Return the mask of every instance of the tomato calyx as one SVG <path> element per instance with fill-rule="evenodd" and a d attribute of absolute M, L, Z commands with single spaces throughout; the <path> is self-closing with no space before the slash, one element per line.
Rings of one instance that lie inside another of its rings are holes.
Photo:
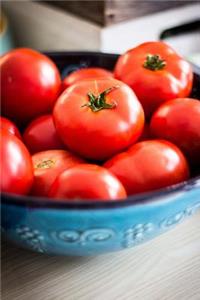
<path fill-rule="evenodd" d="M 53 167 L 53 166 L 55 163 L 55 161 L 51 159 L 46 159 L 42 160 L 34 166 L 36 167 L 34 168 L 41 169 L 47 169 Z"/>
<path fill-rule="evenodd" d="M 156 55 L 148 54 L 146 57 L 146 59 L 143 65 L 144 68 L 154 71 L 161 70 L 166 66 L 166 61 L 161 58 L 160 55 Z"/>
<path fill-rule="evenodd" d="M 89 102 L 82 105 L 81 107 L 85 107 L 85 106 L 90 108 L 93 112 L 97 112 L 103 109 L 111 109 L 116 107 L 116 103 L 114 102 L 111 104 L 107 103 L 106 100 L 106 95 L 110 93 L 112 91 L 120 87 L 118 86 L 114 86 L 107 89 L 98 95 L 96 96 L 92 93 L 90 92 L 87 94 L 89 99 Z"/>

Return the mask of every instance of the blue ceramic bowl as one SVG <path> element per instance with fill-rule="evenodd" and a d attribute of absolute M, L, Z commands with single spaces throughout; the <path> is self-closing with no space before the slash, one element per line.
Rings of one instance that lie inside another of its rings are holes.
<path fill-rule="evenodd" d="M 71 255 L 83 256 L 84 255 L 94 255 L 123 249 L 135 246 L 151 239 L 170 229 L 197 211 L 200 207 L 200 172 L 196 171 L 196 176 L 185 182 L 157 191 L 129 197 L 126 201 L 120 202 L 93 202 L 75 203 L 38 198 L 5 194 L 2 197 L 2 230 L 8 239 L 22 246 L 36 251 L 50 254 Z M 77 68 L 87 66 L 99 66 L 112 69 L 117 59 L 117 55 L 104 54 L 98 53 L 52 53 L 48 55 L 55 61 L 63 76 Z M 200 76 L 196 74 L 194 82 L 193 96 L 200 99 Z"/>

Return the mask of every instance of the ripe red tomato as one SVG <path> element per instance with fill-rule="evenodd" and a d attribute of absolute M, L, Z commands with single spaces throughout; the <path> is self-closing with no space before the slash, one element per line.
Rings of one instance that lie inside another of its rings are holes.
<path fill-rule="evenodd" d="M 83 164 L 84 165 L 79 165 L 67 170 L 60 174 L 54 182 L 51 188 L 49 193 L 49 197 L 54 198 L 60 198 L 70 200 L 75 200 L 79 201 L 87 199 L 88 200 L 94 201 L 98 199 L 105 200 L 114 200 L 123 199 L 127 197 L 126 192 L 123 186 L 117 178 L 104 168 L 97 165 Z"/>
<path fill-rule="evenodd" d="M 33 169 L 31 157 L 28 151 L 22 141 L 15 136 L 9 133 L 5 130 L 1 128 L 1 145 L 0 149 L 1 151 L 0 160 L 1 182 L 1 191 L 4 192 L 19 194 L 23 195 L 28 193 L 32 185 L 33 179 Z"/>
<path fill-rule="evenodd" d="M 165 187 L 188 179 L 189 175 L 189 170 L 187 162 L 183 154 L 176 146 L 169 142 L 162 140 L 153 140 L 149 141 L 140 142 L 134 145 L 126 152 L 117 155 L 105 163 L 105 167 L 110 171 L 121 181 L 129 195 L 130 195 L 153 190 Z"/>
<path fill-rule="evenodd" d="M 153 115 L 150 126 L 152 134 L 156 137 L 166 139 L 172 142 L 182 149 L 183 152 L 187 155 L 189 159 L 195 163 L 200 163 L 200 101 L 196 99 L 185 98 L 183 99 L 181 98 L 168 101 L 159 107 L 157 111 Z"/>
<path fill-rule="evenodd" d="M 97 80 L 90 80 L 78 82 L 70 87 L 60 96 L 55 105 L 53 113 L 55 125 L 59 135 L 67 147 L 77 153 L 89 159 L 102 160 L 108 158 L 121 151 L 136 141 L 142 132 L 144 121 L 144 115 L 143 110 L 133 91 L 125 84 L 119 81 L 112 79 L 101 79 Z"/>
<path fill-rule="evenodd" d="M 26 145 L 31 153 L 34 153 L 47 150 L 56 149 L 64 149 L 64 146 L 57 134 L 54 124 L 53 120 L 52 115 L 44 115 L 42 116 L 37 118 L 30 123 L 26 129 L 23 135 L 23 138 Z"/>
<path fill-rule="evenodd" d="M 58 69 L 52 61 L 46 56 L 30 49 L 21 48 L 13 50 L 1 57 L 0 64 L 1 77 L 2 109 L 4 115 L 20 124 L 31 120 L 39 115 L 50 112 L 60 92 L 61 86 L 61 81 Z"/>
<path fill-rule="evenodd" d="M 71 85 L 78 82 L 78 81 L 86 79 L 94 79 L 107 78 L 111 78 L 113 77 L 113 73 L 105 69 L 101 68 L 94 68 L 90 67 L 92 68 L 85 68 L 79 69 L 73 72 L 64 78 L 62 86 L 63 91 Z"/>
<path fill-rule="evenodd" d="M 3 129 L 11 134 L 16 136 L 20 139 L 21 139 L 21 135 L 18 129 L 15 124 L 6 118 L 2 117 L 0 117 L 0 129 Z"/>
<path fill-rule="evenodd" d="M 84 162 L 82 159 L 74 155 L 67 151 L 61 150 L 48 150 L 50 151 L 45 151 L 34 154 L 32 157 L 34 168 L 34 181 L 31 193 L 32 195 L 43 196 L 47 196 L 50 188 L 57 176 L 62 172 L 67 169 L 75 166 L 76 165 Z"/>
<path fill-rule="evenodd" d="M 123 81 L 133 89 L 143 106 L 146 117 L 150 116 L 161 103 L 174 98 L 183 97 L 187 97 L 190 93 L 192 88 L 193 76 L 192 69 L 189 63 L 177 54 L 173 49 L 163 42 L 146 42 L 126 52 L 125 54 L 121 55 L 117 62 L 114 73 L 116 78 Z"/>

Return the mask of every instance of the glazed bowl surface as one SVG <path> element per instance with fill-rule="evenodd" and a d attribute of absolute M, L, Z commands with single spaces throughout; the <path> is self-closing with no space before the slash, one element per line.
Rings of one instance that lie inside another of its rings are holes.
<path fill-rule="evenodd" d="M 2 194 L 1 219 L 1 225 L 2 233 L 10 240 L 21 246 L 35 251 L 49 254 L 81 256 L 88 255 L 95 255 L 124 249 L 136 246 L 149 240 L 172 228 L 179 223 L 196 212 L 200 207 L 200 170 L 194 170 L 194 176 L 188 181 L 153 192 L 128 197 L 127 201 L 109 202 L 103 202 L 99 201 L 89 202 L 71 202 L 7 194 Z M 58 53 L 48 53 L 58 67 L 63 77 L 72 71 L 81 67 L 98 66 L 112 70 L 119 55 L 101 53 L 87 52 L 60 52 Z M 192 96 L 200 100 L 200 75 L 196 74 L 200 71 L 196 69 L 193 88 Z"/>

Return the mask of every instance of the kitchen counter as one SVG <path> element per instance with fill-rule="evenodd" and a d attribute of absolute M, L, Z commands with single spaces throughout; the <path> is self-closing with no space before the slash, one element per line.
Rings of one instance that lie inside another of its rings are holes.
<path fill-rule="evenodd" d="M 181 300 L 200 300 L 200 213 L 197 214 L 167 233 L 143 245 L 124 251 L 96 257 L 63 257 L 47 256 L 20 249 L 3 241 L 2 250 L 2 300 Z"/>

